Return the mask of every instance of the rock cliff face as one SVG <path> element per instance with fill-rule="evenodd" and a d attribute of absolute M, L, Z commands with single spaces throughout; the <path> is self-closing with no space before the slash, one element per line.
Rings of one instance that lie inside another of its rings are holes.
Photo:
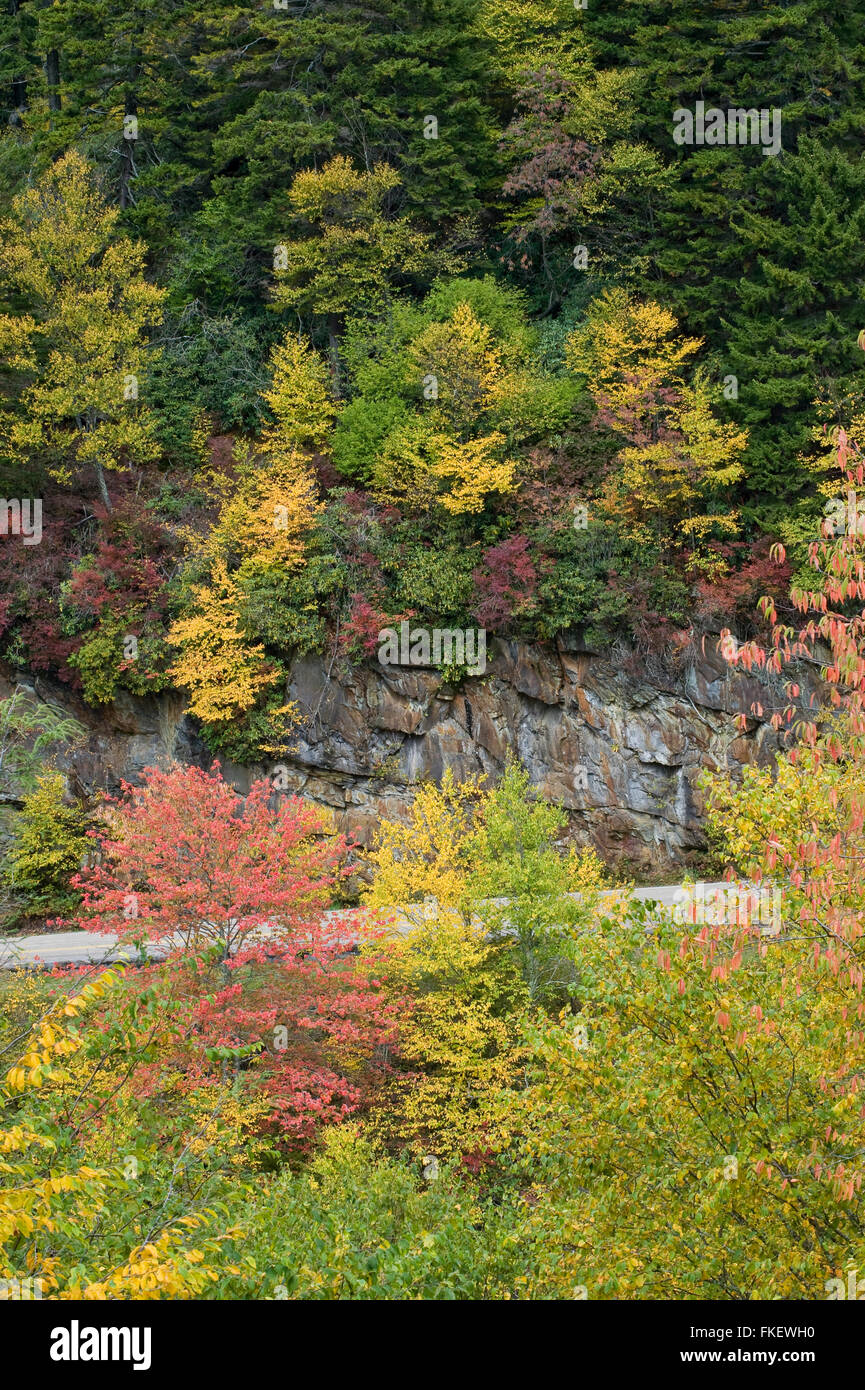
<path fill-rule="evenodd" d="M 368 840 L 381 816 L 399 815 L 411 798 L 413 784 L 425 779 L 438 780 L 449 767 L 457 779 L 485 771 L 494 778 L 510 752 L 519 757 L 540 793 L 567 809 L 574 840 L 595 845 L 613 859 L 628 860 L 645 871 L 683 863 L 705 844 L 697 776 L 704 766 L 728 766 L 769 759 L 777 744 L 770 727 L 750 720 L 750 731 L 740 735 L 732 717 L 766 694 L 756 683 L 731 673 L 719 654 L 705 655 L 668 681 L 652 680 L 624 660 L 585 651 L 495 641 L 484 677 L 466 679 L 457 690 L 443 683 L 437 672 L 370 665 L 329 680 L 320 660 L 304 660 L 294 668 L 289 692 L 305 712 L 306 728 L 286 769 L 291 788 L 334 809 L 340 826 Z"/>
<path fill-rule="evenodd" d="M 732 718 L 766 696 L 763 686 L 729 669 L 712 644 L 677 671 L 648 671 L 627 653 L 603 654 L 560 644 L 543 646 L 492 641 L 485 674 L 452 687 L 434 670 L 371 664 L 330 670 L 322 658 L 299 659 L 291 672 L 289 694 L 302 708 L 303 723 L 293 749 L 280 763 L 280 785 L 332 809 L 338 826 L 368 843 L 381 816 L 400 816 L 409 804 L 416 784 L 451 769 L 457 779 L 483 772 L 495 778 L 509 753 L 520 757 L 539 792 L 568 810 L 572 838 L 649 874 L 683 866 L 704 844 L 698 774 L 703 767 L 731 767 L 770 758 L 777 744 L 771 727 L 752 719 L 742 734 Z M 40 680 L 39 693 L 60 701 L 90 728 L 88 743 L 72 758 L 70 771 L 85 787 L 115 786 L 121 778 L 134 781 L 145 765 L 175 758 L 207 766 L 211 760 L 176 694 L 148 701 L 126 696 L 99 714 Z M 242 791 L 262 769 L 228 766 L 224 770 Z"/>

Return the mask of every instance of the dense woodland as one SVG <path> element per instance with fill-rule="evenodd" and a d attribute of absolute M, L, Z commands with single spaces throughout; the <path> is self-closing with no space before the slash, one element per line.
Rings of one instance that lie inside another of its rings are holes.
<path fill-rule="evenodd" d="M 356 659 L 373 650 L 379 629 L 402 618 L 546 640 L 576 629 L 601 646 L 619 634 L 648 647 L 686 646 L 696 632 L 732 624 L 745 633 L 761 593 L 786 590 L 767 553 L 779 537 L 799 565 L 835 484 L 826 432 L 856 426 L 862 357 L 862 27 L 856 3 L 831 17 L 819 3 L 763 5 L 495 3 L 257 5 L 14 1 L 0 21 L 2 242 L 4 493 L 44 496 L 44 538 L 24 572 L 4 547 L 3 656 L 14 664 L 58 674 L 95 703 L 176 684 L 186 690 L 212 749 L 248 761 L 281 736 L 284 674 L 294 654 L 317 649 Z M 687 147 L 673 142 L 672 111 L 705 102 L 782 111 L 782 154 L 770 159 L 759 146 Z"/>
<path fill-rule="evenodd" d="M 592 852 L 561 849 L 565 819 L 511 762 L 498 782 L 418 786 L 410 824 L 387 820 L 362 855 L 314 809 L 259 780 L 242 804 L 218 768 L 155 768 L 113 800 L 77 799 L 58 765 L 84 730 L 20 688 L 0 703 L 0 795 L 19 808 L 4 859 L 8 927 L 46 919 L 145 942 L 183 933 L 169 966 L 1 973 L 0 1297 L 36 1280 L 48 1299 L 817 1299 L 863 1267 L 863 736 L 865 584 L 861 533 L 832 502 L 863 487 L 865 2 L 568 0 L 261 0 L 4 0 L 0 26 L 0 478 L 4 499 L 41 500 L 40 538 L 12 526 L 0 549 L 0 662 L 11 677 L 48 676 L 98 710 L 118 697 L 179 690 L 213 758 L 268 766 L 289 750 L 299 714 L 286 689 L 293 660 L 312 651 L 346 664 L 375 659 L 380 630 L 403 621 L 545 643 L 574 633 L 593 651 L 617 641 L 675 667 L 700 643 L 715 643 L 767 691 L 744 723 L 770 719 L 786 740 L 776 766 L 704 779 L 713 872 L 728 868 L 783 893 L 782 925 L 773 935 L 724 906 L 692 923 L 604 896 L 611 874 Z M 780 112 L 781 146 L 676 143 L 673 113 L 696 105 Z M 806 707 L 797 672 L 805 660 L 822 668 L 825 709 Z"/>

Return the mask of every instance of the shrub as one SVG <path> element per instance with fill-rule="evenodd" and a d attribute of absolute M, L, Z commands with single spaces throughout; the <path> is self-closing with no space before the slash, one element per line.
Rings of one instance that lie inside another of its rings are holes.
<path fill-rule="evenodd" d="M 26 795 L 16 831 L 14 844 L 9 852 L 7 878 L 14 891 L 22 897 L 31 913 L 59 913 L 73 909 L 79 898 L 69 881 L 79 871 L 82 859 L 90 847 L 87 814 L 79 807 L 64 803 L 65 779 L 59 772 L 46 772 L 38 778 L 35 790 Z"/>
<path fill-rule="evenodd" d="M 521 1212 L 513 1201 L 481 1201 L 454 1170 L 443 1165 L 431 1180 L 423 1179 L 423 1164 L 382 1157 L 353 1125 L 329 1133 L 305 1174 L 282 1173 L 266 1192 L 253 1196 L 239 1215 L 244 1234 L 228 1252 L 243 1269 L 243 1278 L 227 1277 L 212 1289 L 213 1298 L 351 1300 L 441 1300 L 505 1298 L 518 1290 L 526 1261 L 519 1237 Z"/>

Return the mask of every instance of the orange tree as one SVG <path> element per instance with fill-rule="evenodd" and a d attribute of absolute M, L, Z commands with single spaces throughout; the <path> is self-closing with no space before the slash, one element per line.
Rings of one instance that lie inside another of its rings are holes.
<path fill-rule="evenodd" d="M 357 923 L 343 916 L 329 917 L 325 910 L 342 875 L 343 839 L 326 839 L 316 809 L 294 798 L 277 798 L 267 780 L 255 783 L 243 801 L 214 769 L 146 769 L 141 788 L 127 787 L 124 799 L 112 805 L 109 828 L 100 838 L 101 862 L 80 876 L 84 894 L 80 926 L 128 939 L 165 943 L 170 969 L 158 968 L 161 993 L 170 995 L 178 1033 L 172 1060 L 174 1077 L 190 1089 L 219 1085 L 230 1074 L 246 1078 L 250 1093 L 268 1098 L 268 1122 L 288 1147 L 305 1147 L 323 1121 L 339 1121 L 357 1110 L 375 1073 L 374 1058 L 378 1044 L 390 1037 L 392 1009 L 382 1004 L 374 977 L 357 975 L 346 956 L 357 935 Z M 164 1083 L 165 1058 L 139 1071 L 139 1086 L 148 1094 Z"/>

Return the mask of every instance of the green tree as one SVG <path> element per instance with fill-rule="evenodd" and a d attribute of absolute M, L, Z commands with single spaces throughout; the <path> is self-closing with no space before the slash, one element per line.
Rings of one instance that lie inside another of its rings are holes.
<path fill-rule="evenodd" d="M 238 1266 L 247 1265 L 246 1278 L 227 1277 L 213 1289 L 213 1297 L 336 1300 L 438 1300 L 503 1298 L 516 1288 L 527 1264 L 518 1238 L 521 1212 L 513 1199 L 497 1203 L 468 1189 L 458 1170 L 436 1163 L 434 1180 L 424 1180 L 424 1163 L 384 1157 L 354 1125 L 331 1130 L 305 1173 L 284 1171 L 263 1192 L 257 1183 L 239 1215 L 244 1234 L 233 1252 Z"/>
<path fill-rule="evenodd" d="M 36 913 L 56 913 L 68 910 L 77 903 L 78 897 L 70 885 L 70 878 L 79 871 L 83 857 L 92 845 L 87 835 L 88 819 L 85 811 L 77 805 L 65 804 L 65 778 L 59 772 L 45 772 L 37 778 L 35 789 L 26 796 L 16 829 L 14 842 L 8 854 L 7 880 L 11 888 L 24 899 L 29 911 Z"/>
<path fill-rule="evenodd" d="M 410 213 L 429 229 L 447 220 L 478 214 L 484 195 L 494 187 L 496 156 L 494 119 L 488 105 L 493 56 L 490 41 L 475 28 L 476 0 L 381 0 L 373 9 L 357 0 L 340 0 L 303 10 L 218 4 L 210 12 L 210 44 L 200 58 L 214 94 L 230 92 L 232 104 L 216 138 L 215 214 L 227 242 L 266 248 L 282 236 L 281 215 L 290 180 L 305 167 L 321 168 L 338 155 L 368 170 L 385 162 L 399 171 Z"/>
<path fill-rule="evenodd" d="M 573 946 L 576 924 L 586 919 L 587 908 L 570 896 L 571 883 L 568 863 L 555 844 L 567 826 L 567 818 L 561 810 L 533 794 L 529 774 L 514 761 L 507 766 L 499 783 L 486 796 L 469 852 L 473 868 L 469 890 L 474 907 L 489 930 L 504 937 L 513 936 L 520 970 L 531 1002 L 559 1008 L 571 998 L 578 978 Z"/>
<path fill-rule="evenodd" d="M 707 6 L 692 0 L 626 0 L 619 6 L 590 5 L 583 19 L 600 71 L 633 65 L 644 78 L 640 138 L 663 155 L 672 176 L 643 234 L 648 260 L 646 286 L 652 297 L 670 305 L 687 331 L 705 336 L 725 374 L 737 376 L 739 399 L 729 405 L 731 418 L 751 428 L 746 470 L 759 512 L 788 504 L 804 483 L 796 456 L 809 447 L 809 420 L 799 407 L 826 390 L 842 389 L 852 369 L 853 344 L 862 324 L 861 287 L 865 273 L 860 186 L 865 92 L 863 85 L 863 0 L 830 11 L 818 0 L 796 0 L 786 5 Z M 693 110 L 701 99 L 707 108 L 780 111 L 781 154 L 768 159 L 756 144 L 676 145 L 673 139 L 673 114 L 680 109 Z"/>
<path fill-rule="evenodd" d="M 39 68 L 24 125 L 36 169 L 41 172 L 73 144 L 97 170 L 110 201 L 122 210 L 124 227 L 163 255 L 182 242 L 177 225 L 200 199 L 206 180 L 206 160 L 209 148 L 207 113 L 202 105 L 207 94 L 206 80 L 194 69 L 193 56 L 201 46 L 207 9 L 190 0 L 67 0 L 62 4 L 22 0 L 21 10 L 30 12 L 36 50 L 46 58 Z"/>
<path fill-rule="evenodd" d="M 774 186 L 777 205 L 786 208 L 783 218 L 762 209 L 743 208 L 735 228 L 746 260 L 731 313 L 721 315 L 721 329 L 728 333 L 723 366 L 739 381 L 736 419 L 749 428 L 754 441 L 748 452 L 750 489 L 785 514 L 791 499 L 811 481 L 799 457 L 808 450 L 805 424 L 816 396 L 824 403 L 824 416 L 831 425 L 843 424 L 862 373 L 862 357 L 856 339 L 865 317 L 865 166 L 860 155 L 803 135 L 796 154 L 769 163 L 766 176 Z"/>
<path fill-rule="evenodd" d="M 536 360 L 537 333 L 528 321 L 525 294 L 486 277 L 439 279 L 418 309 L 400 302 L 379 318 L 358 316 L 349 321 L 343 351 L 352 399 L 339 414 L 334 433 L 334 461 L 345 474 L 371 482 L 379 494 L 409 505 L 416 516 L 434 501 L 453 514 L 480 513 L 492 495 L 515 491 L 516 452 L 559 432 L 569 419 L 579 388 L 568 374 L 545 372 Z"/>

